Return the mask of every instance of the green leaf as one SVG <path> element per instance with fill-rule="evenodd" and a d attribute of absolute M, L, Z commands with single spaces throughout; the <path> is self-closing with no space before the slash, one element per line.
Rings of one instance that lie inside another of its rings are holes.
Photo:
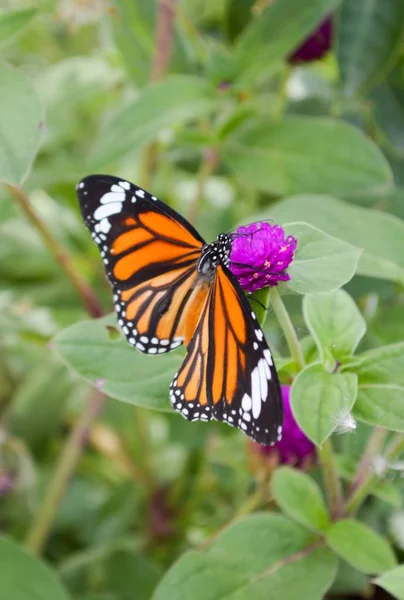
<path fill-rule="evenodd" d="M 353 412 L 355 418 L 369 424 L 386 428 L 390 430 L 404 432 L 404 386 L 400 386 L 391 384 L 365 384 L 359 386 L 357 400 Z"/>
<path fill-rule="evenodd" d="M 404 341 L 398 343 L 384 346 L 367 351 L 352 360 L 346 367 L 357 374 L 359 379 L 359 384 L 389 384 L 404 385 Z"/>
<path fill-rule="evenodd" d="M 306 324 L 311 334 L 315 340 L 323 361 L 332 358 L 341 362 L 353 353 L 366 331 L 366 323 L 355 303 L 345 290 L 337 290 L 329 293 L 317 294 L 308 294 L 303 299 L 303 313 Z"/>
<path fill-rule="evenodd" d="M 120 112 L 107 124 L 94 145 L 93 155 L 90 159 L 92 168 L 106 164 L 121 157 L 128 152 L 133 152 L 155 139 L 161 130 L 196 118 L 211 112 L 218 102 L 218 96 L 214 87 L 202 79 L 191 75 L 173 75 L 167 77 L 161 82 L 152 84 L 141 91 L 137 100 L 127 106 Z"/>
<path fill-rule="evenodd" d="M 239 64 L 239 79 L 242 84 L 250 84 L 257 79 L 270 73 L 307 37 L 326 16 L 333 12 L 340 3 L 340 0 L 312 0 L 308 2 L 302 2 L 298 0 L 277 0 L 269 5 L 262 13 L 252 21 L 239 38 L 236 47 L 236 58 Z"/>
<path fill-rule="evenodd" d="M 402 88 L 399 92 L 394 84 L 387 81 L 378 86 L 371 94 L 371 99 L 373 107 L 373 117 L 377 126 L 381 129 L 386 142 L 391 145 L 393 150 L 401 156 L 404 156 L 404 141 L 400 133 L 404 128 L 404 105 L 399 94 L 403 92 Z"/>
<path fill-rule="evenodd" d="M 396 559 L 392 550 L 388 543 L 377 533 L 364 524 L 352 519 L 346 519 L 335 523 L 330 527 L 326 533 L 326 541 L 330 548 L 353 567 L 365 573 L 372 574 L 378 574 L 393 567 L 396 563 Z"/>
<path fill-rule="evenodd" d="M 293 600 L 297 597 L 321 600 L 334 579 L 336 571 L 336 557 L 325 548 L 317 548 L 312 543 L 312 535 L 299 526 L 280 515 L 270 514 L 263 515 L 257 514 L 237 522 L 218 537 L 206 552 L 187 552 L 168 570 L 156 590 L 152 600 L 210 600 L 222 598 L 229 600 L 280 600 Z"/>
<path fill-rule="evenodd" d="M 113 553 L 106 563 L 104 567 L 107 585 L 107 589 L 114 592 L 119 600 L 133 600 L 134 596 L 134 589 L 136 589 L 136 600 L 149 600 L 156 585 L 160 577 L 160 573 L 153 564 L 137 552 L 122 549 Z"/>
<path fill-rule="evenodd" d="M 368 85 L 392 64 L 392 59 L 398 51 L 398 47 L 403 35 L 404 5 L 401 0 L 354 0 L 344 0 L 340 9 L 337 43 L 337 54 L 343 87 L 346 94 L 351 95 L 358 91 L 358 89 Z"/>
<path fill-rule="evenodd" d="M 302 294 L 330 291 L 339 288 L 350 280 L 355 273 L 360 256 L 361 250 L 329 235 L 305 223 L 289 223 L 283 226 L 286 233 L 295 237 L 298 243 L 294 259 L 288 270 L 291 279 L 285 286 L 294 292 Z"/>
<path fill-rule="evenodd" d="M 404 600 L 404 565 L 400 565 L 385 573 L 379 577 L 373 580 L 373 583 L 381 587 L 387 591 L 399 600 Z"/>
<path fill-rule="evenodd" d="M 291 403 L 293 414 L 299 426 L 315 444 L 320 445 L 331 435 L 341 420 L 351 410 L 357 396 L 357 376 L 351 373 L 327 373 L 321 364 L 313 364 L 301 371 L 294 381 L 291 392 Z"/>
<path fill-rule="evenodd" d="M 0 46 L 4 45 L 11 38 L 23 30 L 25 26 L 29 23 L 36 13 L 36 8 L 28 8 L 28 9 L 9 11 L 0 14 Z"/>
<path fill-rule="evenodd" d="M 110 19 L 114 34 L 116 44 L 124 60 L 128 72 L 137 85 L 142 86 L 150 79 L 151 63 L 154 51 L 154 39 L 156 8 L 156 0 L 138 0 L 134 2 L 131 0 L 119 0 L 116 2 L 117 12 L 112 15 Z"/>
<path fill-rule="evenodd" d="M 305 527 L 313 531 L 324 531 L 329 525 L 329 519 L 327 511 L 321 491 L 311 477 L 300 471 L 287 467 L 281 467 L 276 470 L 271 481 L 272 492 L 278 505 L 285 514 Z"/>
<path fill-rule="evenodd" d="M 0 85 L 1 93 L 0 116 L 0 180 L 17 185 L 22 183 L 28 174 L 40 145 L 43 114 L 39 99 L 30 81 L 20 72 L 0 64 Z"/>
<path fill-rule="evenodd" d="M 390 280 L 404 284 L 404 223 L 398 218 L 379 211 L 355 206 L 328 196 L 302 195 L 289 198 L 277 204 L 269 213 L 265 213 L 266 218 L 271 217 L 277 222 L 287 222 L 291 220 L 303 220 L 327 233 L 358 247 L 364 249 L 358 264 L 358 274 Z"/>
<path fill-rule="evenodd" d="M 168 395 L 169 385 L 172 380 L 179 365 L 181 352 L 173 352 L 159 356 L 156 362 L 156 357 L 143 354 L 133 349 L 120 334 L 117 338 L 109 335 L 108 327 L 116 327 L 116 316 L 110 316 L 97 320 L 80 322 L 60 332 L 53 340 L 54 349 L 64 361 L 80 375 L 111 397 L 142 407 L 169 412 L 171 411 Z"/>
<path fill-rule="evenodd" d="M 236 177 L 243 183 L 254 188 L 280 195 L 307 193 L 329 193 L 337 195 L 360 194 L 387 191 L 392 185 L 392 176 L 390 167 L 377 146 L 358 129 L 344 122 L 321 117 L 291 116 L 277 122 L 255 121 L 252 126 L 239 128 L 224 141 L 223 158 Z"/>
<path fill-rule="evenodd" d="M 53 358 L 49 360 L 48 352 L 38 353 L 42 360 L 38 360 L 37 364 L 32 365 L 32 369 L 27 374 L 15 392 L 9 415 L 10 425 L 13 433 L 36 449 L 43 449 L 45 445 L 55 434 L 61 422 L 62 416 L 68 401 L 72 396 L 75 389 L 70 374 L 64 365 Z"/>
<path fill-rule="evenodd" d="M 20 547 L 14 542 L 7 538 L 1 536 L 0 541 L 0 583 L 1 595 L 4 599 L 21 600 L 68 600 L 69 596 L 62 586 L 54 572 L 43 562 L 35 558 Z"/>
<path fill-rule="evenodd" d="M 225 21 L 224 23 L 228 39 L 233 42 L 245 28 L 253 16 L 252 9 L 255 3 L 255 0 L 228 0 L 226 8 Z"/>
<path fill-rule="evenodd" d="M 333 596 L 346 598 L 346 596 L 357 595 L 360 597 L 366 597 L 370 587 L 368 576 L 350 566 L 344 561 L 340 560 L 339 562 L 337 576 L 329 592 L 329 596 L 332 598 Z"/>

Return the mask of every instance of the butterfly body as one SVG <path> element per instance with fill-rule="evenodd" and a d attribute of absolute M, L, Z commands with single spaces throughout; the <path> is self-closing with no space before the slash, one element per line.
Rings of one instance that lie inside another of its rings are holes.
<path fill-rule="evenodd" d="M 232 243 L 232 234 L 220 234 L 214 242 L 207 244 L 194 228 L 179 214 L 152 195 L 127 181 L 105 175 L 92 175 L 81 181 L 76 188 L 84 220 L 100 250 L 108 278 L 112 286 L 118 322 L 129 343 L 137 349 L 151 355 L 163 354 L 183 344 L 187 345 L 187 354 L 170 387 L 169 395 L 173 407 L 190 421 L 218 419 L 238 428 L 261 444 L 271 444 L 281 438 L 283 408 L 280 387 L 272 356 L 256 318 L 236 279 L 229 269 Z"/>

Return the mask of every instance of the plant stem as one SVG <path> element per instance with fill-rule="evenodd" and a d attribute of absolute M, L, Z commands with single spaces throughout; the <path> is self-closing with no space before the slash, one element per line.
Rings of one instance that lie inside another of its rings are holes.
<path fill-rule="evenodd" d="M 284 334 L 292 357 L 294 360 L 299 371 L 303 369 L 305 365 L 304 360 L 303 353 L 295 330 L 289 315 L 278 291 L 276 287 L 271 287 L 269 296 L 270 298 L 270 303 L 272 307 Z"/>
<path fill-rule="evenodd" d="M 336 519 L 342 515 L 343 511 L 343 495 L 341 482 L 337 472 L 335 460 L 331 440 L 327 439 L 317 450 L 318 457 L 321 465 L 324 484 L 327 495 L 331 518 Z"/>
<path fill-rule="evenodd" d="M 160 81 L 166 74 L 171 57 L 172 51 L 174 30 L 175 10 L 176 0 L 159 0 L 157 10 L 157 14 L 155 40 L 155 52 L 150 77 L 151 82 Z M 140 178 L 141 185 L 147 189 L 151 186 L 151 180 L 157 164 L 157 144 L 153 142 L 145 148 L 142 158 Z"/>
<path fill-rule="evenodd" d="M 197 177 L 197 186 L 195 195 L 188 214 L 188 219 L 191 223 L 195 224 L 200 210 L 205 186 L 208 178 L 215 169 L 218 161 L 218 157 L 217 152 L 213 149 L 208 149 L 203 158 Z"/>
<path fill-rule="evenodd" d="M 370 463 L 367 473 L 364 473 L 362 480 L 359 486 L 356 487 L 346 504 L 346 514 L 351 515 L 357 512 L 364 501 L 369 494 L 381 479 L 388 468 L 390 463 L 398 458 L 404 451 L 404 434 L 397 434 L 393 439 L 387 448 L 383 457 L 384 461 L 384 466 L 381 471 L 376 472 Z"/>
<path fill-rule="evenodd" d="M 43 501 L 39 508 L 27 537 L 27 547 L 35 553 L 39 554 L 44 547 L 59 506 L 69 481 L 75 469 L 86 442 L 89 429 L 103 407 L 106 398 L 100 391 L 94 390 L 91 394 L 82 412 L 65 443 L 51 479 Z M 6 184 L 7 189 L 16 200 L 31 224 L 37 231 L 44 243 L 67 277 L 78 294 L 90 315 L 95 318 L 102 316 L 103 310 L 93 291 L 74 266 L 73 260 L 67 251 L 58 242 L 34 209 L 26 193 L 18 186 Z"/>
<path fill-rule="evenodd" d="M 25 215 L 39 234 L 47 247 L 69 280 L 91 316 L 95 318 L 102 316 L 103 310 L 93 291 L 75 268 L 71 257 L 66 250 L 59 243 L 36 212 L 33 207 L 26 193 L 18 186 L 10 184 L 5 184 L 8 190 L 18 203 Z"/>
<path fill-rule="evenodd" d="M 76 468 L 83 449 L 86 444 L 90 427 L 104 406 L 105 397 L 99 390 L 93 390 L 87 404 L 72 430 L 70 435 L 64 446 L 54 473 L 46 492 L 45 498 L 40 506 L 26 540 L 26 547 L 35 554 L 40 554 L 48 537 L 56 514 L 70 479 Z"/>
<path fill-rule="evenodd" d="M 367 479 L 369 472 L 371 472 L 374 461 L 377 456 L 382 454 L 382 450 L 388 431 L 377 426 L 371 433 L 367 446 L 360 462 L 354 478 L 349 489 L 349 498 L 353 496 L 362 485 L 363 482 Z"/>

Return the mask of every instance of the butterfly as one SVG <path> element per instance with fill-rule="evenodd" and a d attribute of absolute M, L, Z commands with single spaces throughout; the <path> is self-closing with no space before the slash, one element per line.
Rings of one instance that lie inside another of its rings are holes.
<path fill-rule="evenodd" d="M 77 184 L 77 193 L 84 221 L 100 251 L 108 278 L 112 286 L 118 322 L 129 343 L 139 351 L 152 355 L 164 354 L 185 343 L 187 350 L 183 363 L 171 383 L 169 393 L 172 406 L 190 421 L 216 419 L 238 428 L 260 444 L 270 445 L 282 438 L 283 404 L 280 386 L 272 355 L 256 317 L 237 280 L 229 268 L 233 234 L 220 234 L 213 243 L 207 244 L 192 225 L 173 209 L 146 191 L 127 181 L 108 175 L 90 175 Z"/>

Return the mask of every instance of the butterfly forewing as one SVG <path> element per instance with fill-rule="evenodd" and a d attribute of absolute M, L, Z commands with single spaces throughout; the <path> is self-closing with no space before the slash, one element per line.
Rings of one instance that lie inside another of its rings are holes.
<path fill-rule="evenodd" d="M 262 331 L 250 306 L 233 275 L 223 266 L 219 266 L 209 292 L 208 299 L 182 365 L 170 387 L 170 397 L 173 407 L 189 420 L 210 420 L 214 418 L 239 428 L 256 441 L 270 445 L 280 439 L 282 431 L 283 406 L 279 381 L 272 357 Z"/>
<path fill-rule="evenodd" d="M 172 209 L 144 190 L 126 181 L 111 176 L 93 175 L 82 180 L 76 187 L 84 220 L 100 250 L 108 278 L 114 288 L 114 300 L 118 321 L 130 344 L 142 351 L 151 354 L 160 354 L 173 349 L 182 343 L 186 336 L 186 315 L 189 307 L 197 301 L 195 288 L 198 262 L 204 242 L 194 228 Z"/>
<path fill-rule="evenodd" d="M 262 331 L 238 282 L 227 267 L 231 243 L 229 236 L 221 235 L 216 243 L 207 246 L 196 230 L 180 215 L 146 191 L 122 179 L 104 175 L 91 175 L 78 184 L 77 191 L 84 220 L 100 250 L 108 278 L 113 287 L 115 307 L 119 323 L 130 344 L 148 354 L 160 354 L 173 349 L 184 342 L 187 346 L 186 358 L 170 387 L 171 404 L 189 420 L 219 420 L 239 428 L 253 439 L 263 444 L 272 444 L 281 437 L 283 413 L 282 397 L 276 370 Z"/>

